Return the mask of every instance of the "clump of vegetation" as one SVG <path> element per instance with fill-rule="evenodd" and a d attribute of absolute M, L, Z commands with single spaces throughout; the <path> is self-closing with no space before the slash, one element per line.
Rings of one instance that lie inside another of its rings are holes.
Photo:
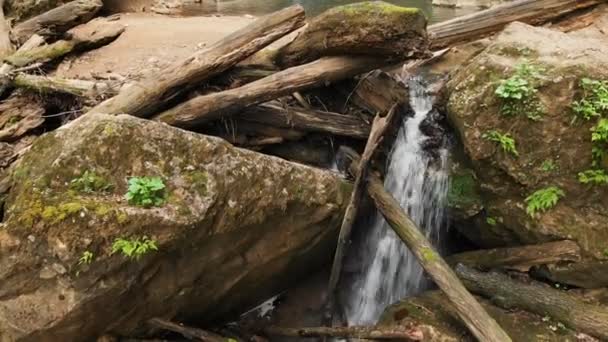
<path fill-rule="evenodd" d="M 162 179 L 158 177 L 134 177 L 129 179 L 128 184 L 128 191 L 125 196 L 125 197 L 130 204 L 148 208 L 154 206 L 162 206 L 166 201 L 165 185 Z"/>
<path fill-rule="evenodd" d="M 544 212 L 554 207 L 565 194 L 563 190 L 555 186 L 551 186 L 546 188 L 538 190 L 533 193 L 525 199 L 527 206 L 526 211 L 530 216 L 534 216 L 537 212 Z"/>
<path fill-rule="evenodd" d="M 84 193 L 104 192 L 111 190 L 112 186 L 108 181 L 94 172 L 87 170 L 79 177 L 74 179 L 70 183 L 70 187 L 74 190 Z"/>
<path fill-rule="evenodd" d="M 501 81 L 499 85 L 495 91 L 495 95 L 502 101 L 501 111 L 503 115 L 512 116 L 523 113 L 530 119 L 536 121 L 540 120 L 542 115 L 542 110 L 541 105 L 538 100 L 534 97 L 537 91 L 538 84 L 544 70 L 527 62 L 524 62 L 516 66 L 515 74 L 509 78 Z"/>
<path fill-rule="evenodd" d="M 541 165 L 541 170 L 545 172 L 551 172 L 557 170 L 558 167 L 557 166 L 553 160 L 549 159 L 548 159 L 544 161 L 543 162 Z"/>
<path fill-rule="evenodd" d="M 487 224 L 491 226 L 496 226 L 497 224 L 497 220 L 493 217 L 487 217 L 486 220 Z"/>
<path fill-rule="evenodd" d="M 593 166 L 595 167 L 599 166 L 606 155 L 606 153 L 608 146 L 608 119 L 600 119 L 597 124 L 591 129 L 592 133 L 592 137 L 591 139 L 593 143 L 592 151 L 593 159 Z"/>
<path fill-rule="evenodd" d="M 601 169 L 597 169 L 593 170 L 587 170 L 578 174 L 578 178 L 581 183 L 585 184 L 589 184 L 604 185 L 608 184 L 608 175 L 605 170 Z"/>
<path fill-rule="evenodd" d="M 113 242 L 111 251 L 111 255 L 119 253 L 128 258 L 133 259 L 138 259 L 142 256 L 152 251 L 157 251 L 158 249 L 155 240 L 150 239 L 146 236 L 140 237 L 142 238 L 128 239 L 118 238 Z"/>
<path fill-rule="evenodd" d="M 602 117 L 604 115 L 608 114 L 608 81 L 595 80 L 587 78 L 583 78 L 580 83 L 580 85 L 583 91 L 583 95 L 580 100 L 574 102 L 572 108 L 579 116 L 586 120 Z"/>
<path fill-rule="evenodd" d="M 483 134 L 482 137 L 490 141 L 495 142 L 500 145 L 504 152 L 512 154 L 515 156 L 519 156 L 516 146 L 514 138 L 510 134 L 506 133 L 504 134 L 495 130 L 493 130 Z"/>
<path fill-rule="evenodd" d="M 94 254 L 91 252 L 87 250 L 86 252 L 85 250 L 79 260 L 78 265 L 89 264 L 91 264 L 94 258 Z"/>

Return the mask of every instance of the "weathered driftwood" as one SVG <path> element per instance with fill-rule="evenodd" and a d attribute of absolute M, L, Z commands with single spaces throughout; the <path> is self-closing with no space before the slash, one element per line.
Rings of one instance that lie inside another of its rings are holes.
<path fill-rule="evenodd" d="M 608 261 L 589 260 L 575 263 L 549 264 L 536 267 L 530 272 L 535 276 L 549 280 L 557 283 L 566 284 L 573 286 L 590 289 L 602 288 L 608 286 Z"/>
<path fill-rule="evenodd" d="M 0 103 L 0 141 L 6 141 L 10 142 L 18 139 L 27 133 L 41 125 L 45 121 L 42 116 L 45 112 L 45 108 L 41 100 L 34 96 L 30 96 L 16 92 Z"/>
<path fill-rule="evenodd" d="M 428 30 L 432 48 L 436 49 L 467 41 L 475 40 L 499 31 L 511 22 L 518 21 L 534 25 L 539 25 L 548 22 L 565 14 L 601 3 L 601 0 L 518 0 L 493 7 L 489 9 L 456 18 L 429 26 Z"/>
<path fill-rule="evenodd" d="M 580 331 L 604 340 L 608 339 L 608 309 L 601 306 L 588 304 L 564 291 L 554 289 L 536 282 L 524 283 L 513 279 L 506 275 L 493 272 L 489 273 L 479 272 L 459 264 L 456 268 L 456 272 L 465 285 L 473 292 L 492 299 L 499 306 L 506 308 L 520 308 L 544 316 L 549 316 L 554 320 L 560 322 L 576 331 Z"/>
<path fill-rule="evenodd" d="M 352 115 L 335 113 L 302 108 L 290 107 L 286 108 L 277 103 L 271 102 L 260 105 L 244 109 L 244 111 L 235 117 L 247 121 L 252 121 L 280 128 L 291 128 L 302 131 L 309 132 L 327 133 L 333 135 L 350 137 L 358 139 L 367 139 L 370 131 L 370 125 L 359 118 Z"/>
<path fill-rule="evenodd" d="M 9 24 L 5 18 L 4 13 L 4 0 L 0 0 L 0 59 L 8 55 L 13 51 L 13 47 L 9 37 L 10 29 Z"/>
<path fill-rule="evenodd" d="M 354 187 L 349 200 L 341 225 L 338 240 L 328 284 L 323 321 L 324 326 L 332 324 L 333 316 L 335 309 L 335 299 L 337 295 L 336 291 L 342 270 L 344 258 L 358 210 L 361 197 L 364 191 L 368 166 L 374 153 L 378 147 L 389 125 L 392 121 L 397 105 L 396 103 L 387 113 L 379 113 L 375 116 L 369 136 L 364 151 L 356 169 Z"/>
<path fill-rule="evenodd" d="M 91 21 L 88 23 L 75 28 L 71 31 L 71 39 L 67 40 L 59 40 L 51 44 L 44 45 L 25 50 L 21 49 L 5 59 L 5 61 L 15 67 L 23 67 L 33 63 L 39 62 L 44 63 L 66 55 L 69 53 L 79 51 L 96 48 L 109 43 L 117 38 L 125 29 L 124 25 L 108 20 L 101 19 Z"/>
<path fill-rule="evenodd" d="M 382 62 L 378 59 L 366 57 L 326 57 L 314 62 L 280 71 L 270 76 L 237 88 L 193 98 L 156 116 L 155 118 L 168 124 L 184 128 L 191 127 L 232 114 L 243 108 L 258 104 L 290 94 L 296 91 L 312 88 L 329 82 L 333 82 L 354 76 L 378 67 Z"/>
<path fill-rule="evenodd" d="M 566 240 L 561 241 L 516 247 L 512 247 L 481 250 L 461 253 L 450 256 L 445 260 L 451 265 L 454 266 L 460 263 L 472 267 L 483 269 L 501 268 L 514 269 L 525 271 L 529 270 L 531 266 L 547 264 L 564 261 L 581 261 L 581 255 L 580 247 L 573 241 Z"/>
<path fill-rule="evenodd" d="M 19 88 L 23 88 L 35 91 L 39 93 L 63 93 L 92 99 L 105 98 L 116 94 L 119 88 L 119 84 L 112 84 L 108 82 L 94 81 L 74 79 L 67 79 L 63 78 L 28 74 L 22 73 L 18 73 L 13 78 L 13 86 Z"/>
<path fill-rule="evenodd" d="M 30 38 L 32 35 L 37 34 L 46 37 L 58 37 L 73 27 L 86 22 L 93 18 L 96 13 L 102 8 L 103 4 L 101 0 L 75 0 L 70 2 L 27 20 L 15 26 L 11 33 L 11 37 L 17 44 L 21 44 Z"/>
<path fill-rule="evenodd" d="M 376 2 L 358 3 L 335 7 L 310 20 L 306 28 L 293 40 L 275 52 L 274 63 L 282 68 L 304 64 L 325 56 L 348 55 L 367 55 L 377 57 L 392 58 L 398 61 L 410 58 L 420 58 L 426 54 L 428 43 L 426 29 L 426 19 L 421 11 L 397 6 L 387 3 L 378 1 Z"/>
<path fill-rule="evenodd" d="M 208 342 L 225 342 L 229 340 L 227 338 L 208 331 L 192 327 L 189 327 L 166 320 L 158 318 L 153 318 L 147 322 L 154 327 L 178 333 L 188 339 L 192 340 Z"/>
<path fill-rule="evenodd" d="M 304 9 L 298 5 L 278 11 L 260 19 L 216 43 L 207 49 L 198 52 L 185 60 L 175 64 L 158 74 L 153 75 L 129 88 L 121 90 L 119 94 L 93 108 L 90 112 L 112 114 L 118 114 L 125 113 L 141 117 L 148 117 L 177 95 L 186 91 L 206 80 L 227 70 L 242 60 L 304 24 Z"/>
<path fill-rule="evenodd" d="M 384 188 L 383 182 L 373 173 L 368 173 L 367 182 L 367 190 L 376 207 L 401 239 L 413 253 L 422 266 L 438 286 L 446 295 L 457 311 L 459 316 L 474 336 L 481 341 L 512 341 L 506 333 L 467 290 L 459 280 L 456 275 L 444 260 L 434 249 L 428 240 L 418 229 L 415 224 L 403 210 L 395 199 Z M 354 162 L 359 159 L 355 152 L 345 150 Z M 349 170 L 356 172 L 352 163 Z"/>
<path fill-rule="evenodd" d="M 356 84 L 354 89 L 349 95 L 349 100 L 359 106 L 368 110 L 373 113 L 380 112 L 387 112 L 395 103 L 402 104 L 409 104 L 409 91 L 406 85 L 398 81 L 389 74 L 380 70 L 375 70 L 359 80 Z"/>
<path fill-rule="evenodd" d="M 295 328 L 289 328 L 272 326 L 265 329 L 265 332 L 269 335 L 295 337 L 331 337 L 380 340 L 389 339 L 396 339 L 408 341 L 421 341 L 424 337 L 422 332 L 414 326 L 413 327 L 393 326 L 362 326 L 340 327 L 317 327 Z"/>

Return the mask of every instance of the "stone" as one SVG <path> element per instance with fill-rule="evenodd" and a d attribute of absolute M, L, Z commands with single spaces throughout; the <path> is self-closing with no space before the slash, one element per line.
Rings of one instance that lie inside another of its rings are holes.
<path fill-rule="evenodd" d="M 242 312 L 266 298 L 283 290 L 331 260 L 343 211 L 352 187 L 337 174 L 234 147 L 223 140 L 182 130 L 159 123 L 125 115 L 113 116 L 88 114 L 52 132 L 41 136 L 14 166 L 11 190 L 6 201 L 5 224 L 0 233 L 0 341 L 91 341 L 105 334 L 116 336 L 133 336 L 147 331 L 146 321 L 154 316 L 180 320 L 211 320 Z M 159 177 L 166 188 L 158 193 L 160 200 L 155 207 L 141 207 L 125 199 L 130 177 Z M 128 249 L 116 249 L 118 239 L 151 243 L 138 257 L 127 257 Z"/>

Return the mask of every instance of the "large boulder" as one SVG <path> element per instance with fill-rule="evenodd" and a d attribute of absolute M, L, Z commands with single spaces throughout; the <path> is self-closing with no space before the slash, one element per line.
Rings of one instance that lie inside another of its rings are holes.
<path fill-rule="evenodd" d="M 608 46 L 604 41 L 572 35 L 519 23 L 513 23 L 506 28 L 488 48 L 454 73 L 448 85 L 448 117 L 459 135 L 474 172 L 474 187 L 479 189 L 485 215 L 477 224 L 463 229 L 463 233 L 482 246 L 529 244 L 561 239 L 574 239 L 585 250 L 597 258 L 604 258 L 604 252 L 608 244 L 608 193 L 605 185 L 580 183 L 578 174 L 593 168 L 607 168 L 606 160 L 596 160 L 593 167 L 591 129 L 598 124 L 598 119 L 585 120 L 575 114 L 573 104 L 585 96 L 581 84 L 583 79 L 608 80 Z M 502 85 L 502 93 L 513 97 L 506 99 L 497 95 L 497 88 Z M 538 194 L 532 204 L 538 205 L 535 210 L 530 205 L 529 195 Z M 509 138 L 513 139 L 516 151 L 509 146 Z M 517 93 L 524 96 L 517 100 Z"/>
<path fill-rule="evenodd" d="M 106 332 L 122 335 L 144 332 L 146 320 L 156 316 L 183 319 L 211 320 L 247 307 L 284 289 L 289 283 L 307 275 L 330 258 L 350 186 L 336 174 L 234 147 L 220 139 L 201 135 L 129 116 L 87 115 L 38 139 L 14 169 L 12 189 L 6 202 L 5 222 L 0 236 L 0 341 L 89 341 Z M 130 190 L 139 200 L 127 201 L 128 179 L 141 176 L 157 177 L 161 180 L 148 180 L 152 202 L 143 207 L 138 205 L 148 195 Z M 137 238 L 140 243 L 140 257 L 128 257 Z"/>

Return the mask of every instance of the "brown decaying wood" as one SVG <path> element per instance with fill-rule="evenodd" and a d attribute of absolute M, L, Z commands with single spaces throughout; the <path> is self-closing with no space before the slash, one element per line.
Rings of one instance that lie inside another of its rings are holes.
<path fill-rule="evenodd" d="M 398 104 L 396 102 L 387 113 L 377 114 L 374 119 L 369 137 L 355 174 L 355 181 L 353 190 L 342 221 L 328 285 L 324 311 L 323 324 L 328 325 L 332 324 L 333 315 L 335 307 L 336 290 L 341 274 L 344 258 L 358 210 L 360 199 L 364 190 L 365 180 L 369 163 L 375 151 L 378 147 L 392 120 Z"/>
<path fill-rule="evenodd" d="M 366 57 L 326 57 L 310 63 L 287 69 L 241 87 L 207 95 L 196 97 L 164 112 L 154 118 L 168 124 L 184 128 L 192 127 L 202 123 L 217 119 L 223 116 L 233 114 L 240 109 L 288 95 L 296 91 L 313 88 L 327 83 L 341 80 L 374 69 L 383 63 L 378 59 Z"/>
<path fill-rule="evenodd" d="M 394 327 L 388 326 L 363 326 L 341 327 L 317 327 L 295 328 L 289 328 L 272 326 L 265 329 L 265 332 L 269 335 L 295 337 L 333 337 L 382 340 L 387 339 L 396 339 L 408 341 L 419 341 L 423 340 L 423 333 L 414 326 L 410 327 L 406 327 L 398 326 Z"/>
<path fill-rule="evenodd" d="M 41 93 L 46 93 L 55 92 L 68 94 L 76 96 L 94 99 L 100 97 L 106 97 L 111 96 L 117 93 L 119 87 L 108 82 L 92 81 L 87 80 L 69 79 L 55 77 L 18 73 L 13 78 L 13 85 L 18 88 L 26 88 Z"/>
<path fill-rule="evenodd" d="M 465 285 L 473 292 L 492 299 L 496 305 L 509 309 L 520 308 L 544 316 L 548 316 L 555 321 L 560 322 L 576 331 L 580 331 L 604 340 L 608 340 L 608 310 L 603 306 L 588 304 L 562 290 L 558 290 L 536 282 L 524 283 L 513 279 L 506 275 L 493 272 L 489 273 L 478 272 L 463 265 L 456 266 L 456 272 Z"/>
<path fill-rule="evenodd" d="M 53 36 L 59 36 L 71 28 L 88 21 L 100 10 L 103 5 L 102 1 L 98 0 L 74 0 L 23 22 L 15 26 L 11 33 L 12 39 L 20 45 L 33 35 L 36 34 L 46 37 Z"/>
<path fill-rule="evenodd" d="M 148 323 L 153 326 L 162 329 L 178 333 L 187 338 L 193 340 L 209 342 L 225 342 L 229 339 L 211 332 L 196 328 L 184 326 L 170 321 L 158 318 L 154 318 L 148 321 Z"/>
<path fill-rule="evenodd" d="M 8 55 L 13 51 L 13 47 L 9 37 L 10 29 L 9 25 L 5 17 L 3 8 L 5 0 L 0 0 L 0 59 Z"/>
<path fill-rule="evenodd" d="M 259 19 L 251 24 L 221 40 L 207 49 L 198 52 L 185 60 L 175 64 L 158 74 L 153 75 L 129 88 L 121 90 L 119 94 L 93 108 L 90 112 L 110 114 L 120 114 L 125 113 L 140 117 L 148 117 L 177 95 L 208 79 L 225 71 L 249 56 L 304 24 L 304 10 L 300 5 L 292 6 Z"/>
<path fill-rule="evenodd" d="M 404 104 L 409 104 L 409 92 L 407 86 L 394 79 L 390 74 L 379 70 L 375 70 L 358 81 L 354 90 L 350 95 L 349 99 L 359 106 L 368 110 L 373 113 L 379 112 L 386 113 L 395 103 Z"/>
<path fill-rule="evenodd" d="M 459 17 L 428 26 L 428 30 L 431 40 L 431 48 L 438 49 L 458 43 L 481 38 L 499 31 L 510 22 L 519 21 L 534 25 L 542 24 L 573 11 L 599 4 L 602 0 L 519 0 L 499 5 L 486 10 Z"/>
<path fill-rule="evenodd" d="M 433 247 L 423 234 L 419 231 L 415 224 L 400 207 L 398 202 L 385 190 L 382 181 L 372 173 L 368 173 L 367 182 L 367 190 L 377 208 L 382 214 L 401 239 L 413 253 L 422 266 L 438 286 L 446 295 L 457 311 L 459 316 L 475 337 L 482 341 L 512 341 L 506 333 L 467 290 L 459 280 L 456 275 L 440 255 L 435 251 Z M 352 151 L 350 156 L 354 156 L 353 163 L 360 158 Z M 351 172 L 356 172 L 350 164 Z"/>
<path fill-rule="evenodd" d="M 247 108 L 237 115 L 236 118 L 260 123 L 281 128 L 291 128 L 302 131 L 309 132 L 327 133 L 333 135 L 350 137 L 358 139 L 367 139 L 370 131 L 370 125 L 359 118 L 348 114 L 341 114 L 323 111 L 292 107 L 285 108 L 277 103 L 270 102 L 260 105 Z"/>
<path fill-rule="evenodd" d="M 446 261 L 453 266 L 459 263 L 469 266 L 483 269 L 502 268 L 516 269 L 522 271 L 526 271 L 532 266 L 553 263 L 563 261 L 581 261 L 581 253 L 580 248 L 577 243 L 568 240 L 532 245 L 482 250 L 460 253 L 448 257 Z"/>

